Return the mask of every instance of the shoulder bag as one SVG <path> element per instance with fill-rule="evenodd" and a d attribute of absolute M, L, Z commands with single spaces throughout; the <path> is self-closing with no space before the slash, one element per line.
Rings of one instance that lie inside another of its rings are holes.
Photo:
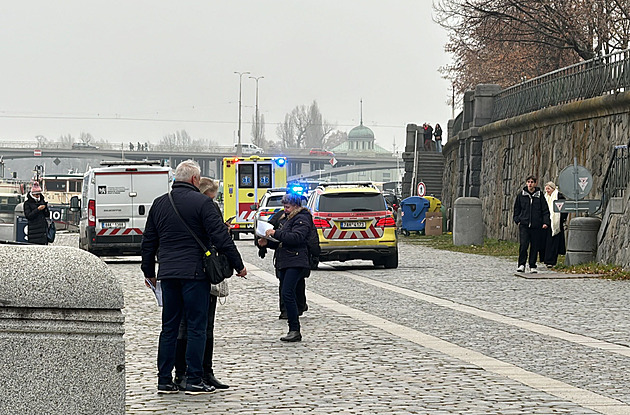
<path fill-rule="evenodd" d="M 218 252 L 215 247 L 206 248 L 205 246 L 190 228 L 182 217 L 175 205 L 171 192 L 169 191 L 168 195 L 175 212 L 191 235 L 192 235 L 204 252 L 202 259 L 204 272 L 206 276 L 211 284 L 220 284 L 223 280 L 232 276 L 233 270 L 226 257 Z"/>
<path fill-rule="evenodd" d="M 46 234 L 48 243 L 53 243 L 55 239 L 56 235 L 56 229 L 55 222 L 51 219 L 46 219 L 47 223 L 47 229 Z"/>

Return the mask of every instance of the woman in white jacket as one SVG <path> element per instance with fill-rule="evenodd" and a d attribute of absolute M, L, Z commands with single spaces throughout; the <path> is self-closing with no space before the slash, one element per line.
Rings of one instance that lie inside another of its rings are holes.
<path fill-rule="evenodd" d="M 545 184 L 545 198 L 550 212 L 551 226 L 546 231 L 546 240 L 540 253 L 541 259 L 546 264 L 547 268 L 551 268 L 557 264 L 558 255 L 564 255 L 566 252 L 566 246 L 564 232 L 564 224 L 567 219 L 567 213 L 559 213 L 554 211 L 554 202 L 560 199 L 566 199 L 564 195 L 558 191 L 555 184 L 550 181 Z"/>

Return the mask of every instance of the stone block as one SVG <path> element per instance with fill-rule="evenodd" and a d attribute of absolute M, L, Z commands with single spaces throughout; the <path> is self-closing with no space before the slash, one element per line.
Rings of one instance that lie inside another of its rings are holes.
<path fill-rule="evenodd" d="M 453 210 L 453 244 L 457 246 L 466 245 L 483 245 L 483 228 L 482 203 L 480 199 L 476 197 L 460 197 L 455 202 Z"/>
<path fill-rule="evenodd" d="M 106 265 L 99 258 L 73 247 L 0 245 L 0 262 L 4 265 L 0 270 L 0 349 L 7 360 L 0 366 L 0 377 L 3 381 L 3 391 L 0 395 L 0 408 L 11 408 L 11 413 L 30 414 L 125 414 L 125 372 L 123 299 L 121 287 Z"/>

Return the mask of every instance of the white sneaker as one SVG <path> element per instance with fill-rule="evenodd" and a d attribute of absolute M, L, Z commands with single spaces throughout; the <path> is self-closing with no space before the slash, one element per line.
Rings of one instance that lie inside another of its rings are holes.
<path fill-rule="evenodd" d="M 530 273 L 534 274 L 537 273 L 537 268 L 530 268 Z"/>
<path fill-rule="evenodd" d="M 520 265 L 519 267 L 518 265 L 517 272 L 523 272 L 525 271 L 525 267 L 524 265 Z"/>

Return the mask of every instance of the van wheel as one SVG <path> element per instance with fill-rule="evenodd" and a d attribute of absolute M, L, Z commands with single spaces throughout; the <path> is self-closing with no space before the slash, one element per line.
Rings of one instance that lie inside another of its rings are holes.
<path fill-rule="evenodd" d="M 397 250 L 396 252 L 392 254 L 387 257 L 385 257 L 384 266 L 387 269 L 393 269 L 398 267 L 398 255 Z"/>
<path fill-rule="evenodd" d="M 233 240 L 238 241 L 236 240 L 240 240 L 240 234 L 237 232 L 235 232 L 231 235 L 233 236 Z"/>

